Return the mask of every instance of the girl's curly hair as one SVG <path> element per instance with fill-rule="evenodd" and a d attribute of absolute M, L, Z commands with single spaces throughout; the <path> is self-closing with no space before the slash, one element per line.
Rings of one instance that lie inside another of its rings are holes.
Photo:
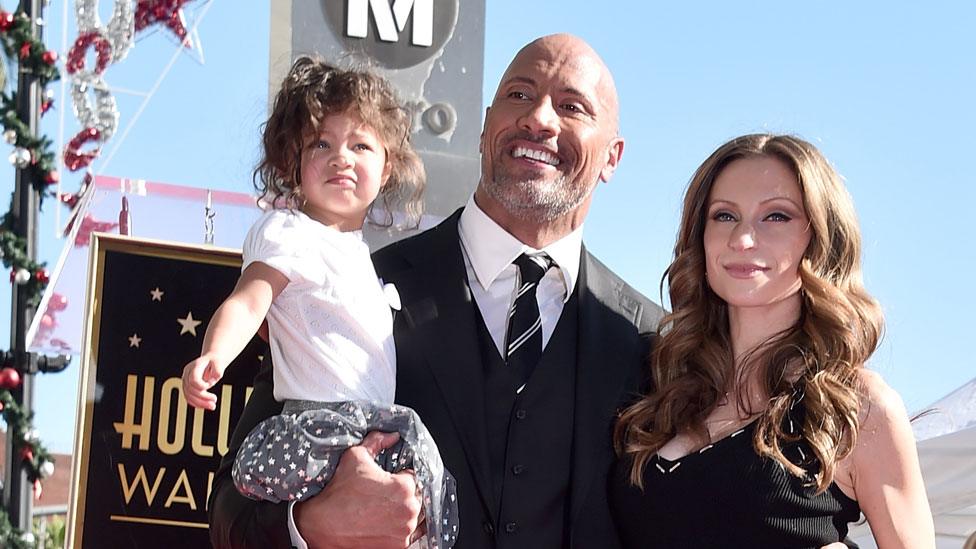
<path fill-rule="evenodd" d="M 406 213 L 409 225 L 416 226 L 422 212 L 422 194 L 426 178 L 423 164 L 410 143 L 411 117 L 399 100 L 394 89 L 386 79 L 369 71 L 339 69 L 316 57 L 302 56 L 293 63 L 276 96 L 271 114 L 263 126 L 263 156 L 253 173 L 254 185 L 261 199 L 270 199 L 273 205 L 296 195 L 301 185 L 302 152 L 308 140 L 317 133 L 323 120 L 329 115 L 352 111 L 374 130 L 385 148 L 391 174 L 379 193 L 386 216 L 381 222 L 374 219 L 371 205 L 369 218 L 372 223 L 386 227 L 393 225 L 393 211 L 399 209 Z"/>

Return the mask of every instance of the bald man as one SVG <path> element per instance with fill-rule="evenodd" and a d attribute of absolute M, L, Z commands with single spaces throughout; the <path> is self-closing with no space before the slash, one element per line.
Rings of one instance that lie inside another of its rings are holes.
<path fill-rule="evenodd" d="M 373 257 L 379 276 L 397 286 L 403 304 L 393 326 L 397 349 L 397 402 L 415 409 L 428 427 L 457 483 L 460 530 L 455 548 L 619 548 L 607 503 L 606 478 L 612 460 L 611 429 L 617 410 L 638 392 L 651 339 L 662 310 L 626 284 L 588 253 L 582 243 L 582 227 L 598 182 L 609 182 L 623 154 L 624 142 L 618 133 L 617 94 L 609 71 L 595 51 L 578 37 L 560 34 L 539 38 L 523 48 L 509 65 L 487 111 L 481 139 L 482 172 L 478 187 L 468 204 L 432 230 L 377 251 Z M 281 410 L 272 398 L 270 369 L 266 367 L 255 381 L 254 389 L 215 482 L 210 505 L 211 537 L 215 547 L 407 547 L 417 536 L 420 505 L 412 475 L 386 473 L 372 461 L 378 451 L 394 443 L 397 436 L 374 433 L 344 454 L 334 478 L 320 494 L 296 505 L 260 503 L 245 499 L 235 491 L 228 471 L 241 440 L 258 421 Z"/>

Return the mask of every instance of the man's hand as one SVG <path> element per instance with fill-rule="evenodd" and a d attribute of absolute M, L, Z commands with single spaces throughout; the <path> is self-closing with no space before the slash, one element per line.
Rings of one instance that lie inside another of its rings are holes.
<path fill-rule="evenodd" d="M 393 445 L 400 438 L 397 433 L 372 432 L 367 435 L 361 445 L 347 449 L 342 455 L 333 478 L 319 494 L 294 506 L 294 520 L 300 534 L 311 549 L 337 549 L 363 547 L 382 549 L 404 549 L 411 543 L 418 525 L 421 503 L 415 478 L 411 472 L 387 473 L 376 464 L 374 459 L 380 451 Z"/>

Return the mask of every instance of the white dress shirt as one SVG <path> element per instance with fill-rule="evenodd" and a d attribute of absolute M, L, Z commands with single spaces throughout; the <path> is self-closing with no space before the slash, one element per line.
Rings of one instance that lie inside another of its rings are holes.
<path fill-rule="evenodd" d="M 537 286 L 537 297 L 542 325 L 543 349 L 547 345 L 566 302 L 572 294 L 578 278 L 582 244 L 582 226 L 563 238 L 539 250 L 526 245 L 502 228 L 477 205 L 472 195 L 461 215 L 459 222 L 460 238 L 470 289 L 488 330 L 501 356 L 505 356 L 504 349 L 510 309 L 515 297 L 518 279 L 518 268 L 512 262 L 522 254 L 544 252 L 555 262 Z"/>

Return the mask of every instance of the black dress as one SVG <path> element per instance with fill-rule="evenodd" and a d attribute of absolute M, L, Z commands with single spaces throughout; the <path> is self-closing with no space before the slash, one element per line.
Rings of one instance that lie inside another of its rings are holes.
<path fill-rule="evenodd" d="M 631 460 L 626 458 L 616 461 L 610 480 L 610 505 L 624 548 L 816 548 L 845 539 L 849 523 L 858 520 L 860 512 L 857 502 L 848 497 L 834 484 L 818 496 L 805 481 L 792 475 L 774 460 L 760 457 L 752 448 L 752 438 L 756 425 L 755 421 L 746 428 L 673 462 L 655 455 L 645 467 L 643 493 L 629 482 Z M 794 463 L 810 463 L 811 451 L 795 442 L 785 448 L 784 453 Z"/>

